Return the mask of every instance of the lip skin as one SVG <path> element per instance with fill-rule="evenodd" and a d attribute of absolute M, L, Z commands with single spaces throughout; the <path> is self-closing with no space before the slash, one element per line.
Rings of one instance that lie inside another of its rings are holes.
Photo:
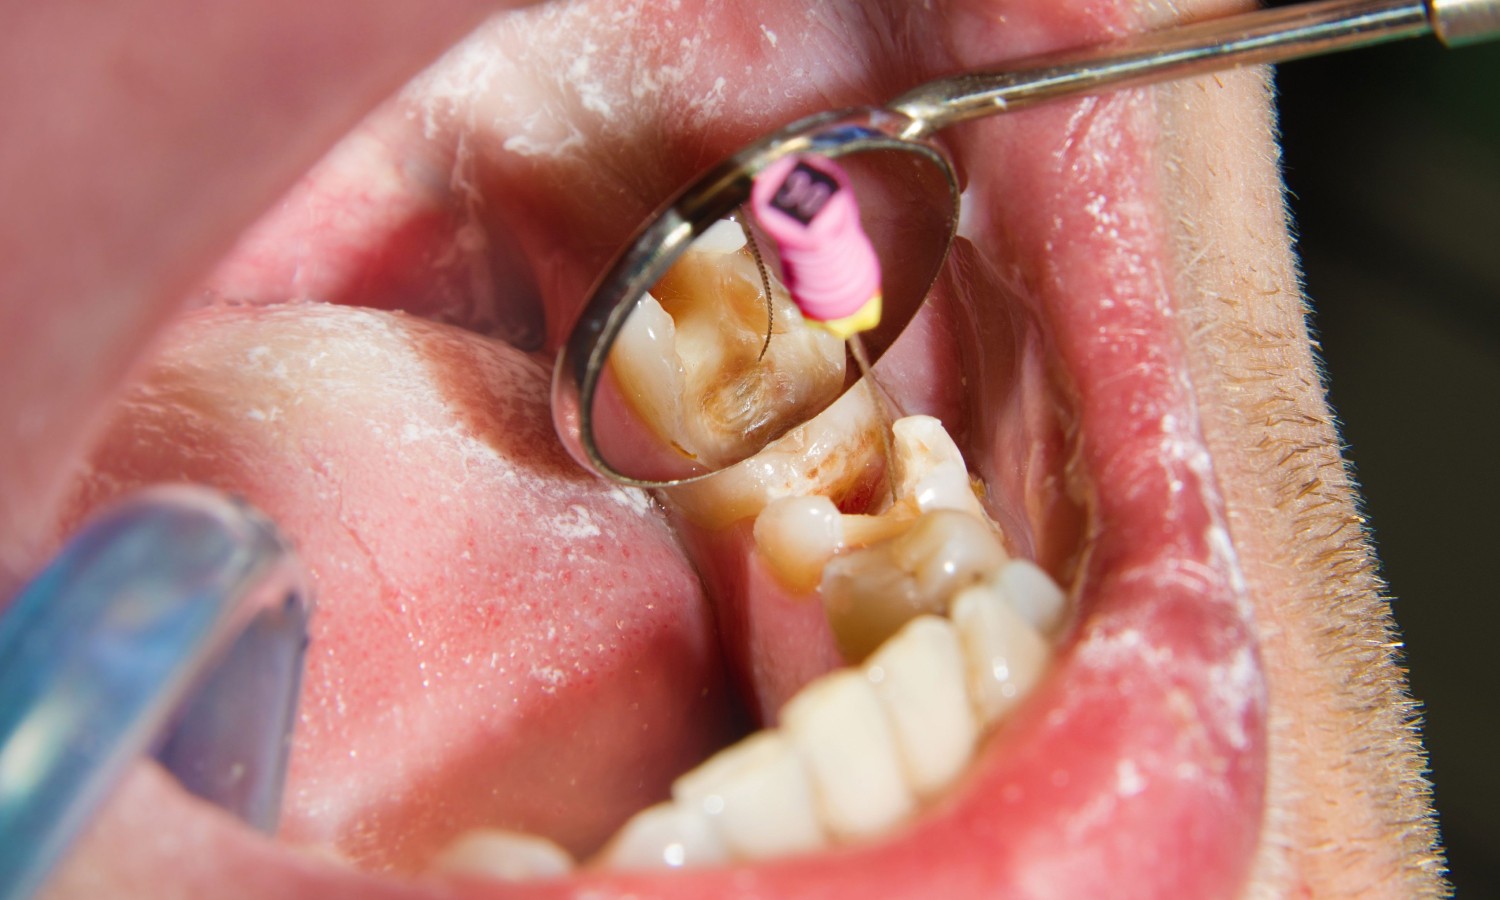
<path fill-rule="evenodd" d="M 440 886 L 365 875 L 265 842 L 178 796 L 149 768 L 138 772 L 64 874 L 61 891 L 151 889 L 166 872 L 183 893 L 404 896 L 443 893 L 817 894 L 835 891 L 1219 896 L 1378 891 L 1402 895 L 1435 891 L 1438 867 L 1416 741 L 1384 611 L 1308 346 L 1277 183 L 1265 84 L 1258 73 L 1237 73 L 1174 86 L 1088 99 L 955 130 L 950 140 L 969 184 L 954 277 L 903 365 L 923 372 L 923 355 L 948 351 L 962 361 L 967 396 L 909 398 L 936 407 L 968 443 L 1004 518 L 1019 521 L 1037 558 L 1070 575 L 1081 616 L 1038 694 L 994 737 L 954 793 L 882 843 L 761 866 L 646 876 L 590 873 L 569 881 L 503 888 L 467 881 Z M 474 121 L 499 121 L 498 154 L 468 151 L 462 121 L 409 157 L 398 126 L 411 106 L 349 139 L 340 162 L 311 176 L 210 281 L 215 291 L 249 303 L 284 301 L 302 253 L 369 261 L 360 241 L 383 243 L 430 205 L 431 177 L 387 194 L 346 177 L 385 152 L 421 173 L 459 171 L 489 199 L 478 220 L 515 233 L 547 311 L 548 346 L 554 345 L 606 248 L 683 173 L 813 103 L 864 101 L 902 87 L 873 62 L 891 49 L 876 39 L 903 17 L 885 9 L 864 20 L 829 18 L 854 36 L 833 62 L 789 11 L 761 10 L 759 28 L 733 27 L 740 15 L 712 6 L 690 28 L 726 36 L 718 58 L 771 61 L 734 105 L 654 104 L 609 121 L 577 151 L 527 155 L 546 134 L 504 118 L 535 101 L 555 125 L 581 113 L 553 82 L 477 94 Z M 913 29 L 909 79 L 1053 46 L 1107 37 L 1163 14 L 1095 4 L 1019 4 L 999 9 L 960 3 Z M 153 413 L 130 401 L 109 426 L 75 506 L 126 482 L 109 463 L 123 436 L 149 433 Z M 599 174 L 599 156 L 647 141 L 664 137 L 657 152 L 588 200 L 563 188 Z M 591 15 L 578 9 L 492 26 L 516 65 L 531 64 L 523 42 Z M 628 17 L 610 24 L 658 70 L 681 24 Z M 296 247 L 278 242 L 311 200 L 340 201 L 358 212 Z M 828 67 L 874 65 L 865 81 L 804 69 L 795 96 L 768 101 L 754 84 L 798 70 L 802 53 Z M 145 376 L 158 387 L 179 367 L 213 380 L 212 367 L 180 367 L 194 346 L 177 331 Z M 669 97 L 701 98 L 719 82 L 706 61 L 670 89 Z M 224 316 L 212 309 L 195 314 L 193 328 L 293 315 L 283 310 Z M 443 221 L 406 239 L 451 245 L 461 230 Z M 164 477 L 145 451 L 130 477 Z M 210 408 L 185 421 L 236 428 Z M 249 466 L 243 489 L 275 493 Z M 585 95 L 584 112 L 610 106 L 612 96 Z M 443 337 L 477 354 L 480 339 Z M 662 117 L 686 106 L 700 119 Z"/>

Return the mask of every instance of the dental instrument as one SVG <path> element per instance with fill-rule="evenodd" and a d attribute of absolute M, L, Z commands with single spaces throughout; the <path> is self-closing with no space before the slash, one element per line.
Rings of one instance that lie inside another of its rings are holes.
<path fill-rule="evenodd" d="M 805 319 L 845 340 L 878 326 L 881 313 L 881 284 L 879 260 L 859 221 L 859 208 L 847 175 L 831 160 L 813 156 L 786 156 L 759 176 L 751 193 L 751 209 L 756 220 L 773 240 L 781 260 L 786 288 Z"/>
<path fill-rule="evenodd" d="M 107 797 L 141 755 L 151 752 L 188 790 L 270 833 L 276 826 L 307 638 L 310 605 L 300 566 L 273 524 L 246 504 L 201 487 L 153 487 L 111 507 L 90 522 L 0 614 L 0 900 L 20 900 L 39 889 Z"/>
<path fill-rule="evenodd" d="M 758 183 L 787 158 L 838 158 L 862 201 L 864 228 L 882 261 L 901 256 L 919 261 L 899 268 L 885 264 L 879 325 L 864 333 L 872 365 L 902 332 L 939 273 L 957 227 L 960 189 L 954 166 L 934 135 L 951 125 L 1061 99 L 1237 67 L 1284 61 L 1433 33 L 1450 47 L 1500 37 L 1500 0 L 1327 0 L 1180 25 L 1108 44 L 1015 61 L 996 71 L 965 73 L 923 84 L 881 107 L 824 112 L 793 123 L 732 156 L 684 188 L 640 228 L 599 279 L 557 360 L 552 393 L 554 421 L 563 444 L 581 465 L 618 482 L 651 488 L 686 483 L 747 459 L 826 407 L 785 412 L 784 427 L 715 467 L 645 425 L 608 365 L 614 343 L 642 298 L 707 229 L 749 201 Z M 846 377 L 846 389 L 855 379 L 856 367 Z"/>

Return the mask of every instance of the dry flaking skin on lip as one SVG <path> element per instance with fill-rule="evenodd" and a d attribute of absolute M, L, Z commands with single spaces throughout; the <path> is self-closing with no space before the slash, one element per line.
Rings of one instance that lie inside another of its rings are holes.
<path fill-rule="evenodd" d="M 887 8 L 730 11 L 713 4 L 665 17 L 626 7 L 558 6 L 492 22 L 347 139 L 248 238 L 208 284 L 215 300 L 180 324 L 120 409 L 73 495 L 70 516 L 135 483 L 188 477 L 246 493 L 298 539 L 323 598 L 288 799 L 286 840 L 355 858 L 364 871 L 259 839 L 182 797 L 149 768 L 134 778 L 60 877 L 59 892 L 159 890 L 167 877 L 185 893 L 422 895 L 438 886 L 406 877 L 464 831 L 487 826 L 544 835 L 577 855 L 592 852 L 634 812 L 667 796 L 673 778 L 745 730 L 739 709 L 768 722 L 797 689 L 841 660 L 819 607 L 795 600 L 762 562 L 739 486 L 673 497 L 670 520 L 639 494 L 589 480 L 565 461 L 546 420 L 544 367 L 526 353 L 458 326 L 528 320 L 497 291 L 518 264 L 538 292 L 551 348 L 604 257 L 661 196 L 694 171 L 771 125 L 826 105 L 878 100 L 936 73 L 1138 27 L 1137 10 L 1023 3 L 954 5 L 928 20 Z M 933 803 L 870 842 L 771 862 L 661 874 L 594 872 L 513 890 L 680 893 L 979 892 L 1227 895 L 1434 887 L 1431 830 L 1389 639 L 1308 351 L 1285 233 L 1262 77 L 1246 73 L 1083 101 L 957 130 L 950 144 L 967 178 L 963 234 L 931 306 L 888 364 L 906 409 L 939 419 L 976 476 L 1007 556 L 1037 561 L 1077 602 L 1045 678 Z M 810 442 L 791 460 L 758 460 L 745 477 L 768 500 L 830 487 L 843 512 L 866 512 L 880 484 L 856 421 L 853 442 Z M 302 301 L 335 297 L 382 309 L 415 306 L 437 321 Z M 353 274 L 376 263 L 434 277 L 364 280 Z M 420 284 L 454 286 L 452 305 L 407 296 Z M 500 890 L 481 877 L 451 888 L 476 897 Z M 502 297 L 480 316 L 474 297 Z"/>

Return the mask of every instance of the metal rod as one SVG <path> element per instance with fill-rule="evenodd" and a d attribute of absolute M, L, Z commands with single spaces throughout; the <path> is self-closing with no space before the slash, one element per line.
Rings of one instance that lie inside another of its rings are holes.
<path fill-rule="evenodd" d="M 1019 109 L 1067 96 L 1147 84 L 1236 67 L 1284 61 L 1426 34 L 1433 30 L 1424 0 L 1329 0 L 1283 8 L 1263 10 L 1147 33 L 1110 44 L 1018 61 L 1004 71 L 969 73 L 929 83 L 899 97 L 889 106 L 914 120 L 907 137 L 921 138 L 954 124 L 989 115 Z"/>

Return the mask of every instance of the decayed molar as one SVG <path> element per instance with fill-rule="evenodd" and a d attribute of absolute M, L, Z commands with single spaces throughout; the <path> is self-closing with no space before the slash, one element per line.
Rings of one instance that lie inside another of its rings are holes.
<path fill-rule="evenodd" d="M 1064 593 L 1034 563 L 1010 559 L 974 494 L 962 457 L 938 421 L 916 416 L 896 423 L 892 440 L 894 496 L 880 515 L 843 515 L 826 496 L 786 497 L 767 504 L 754 526 L 758 550 L 785 580 L 821 587 L 832 625 L 848 658 L 864 661 L 808 683 L 780 709 L 778 728 L 764 730 L 724 750 L 674 782 L 671 799 L 638 813 L 591 863 L 602 868 L 641 869 L 712 865 L 779 857 L 887 835 L 951 785 L 970 761 L 986 730 L 1002 720 L 1037 684 L 1052 655 L 1047 635 L 1056 632 L 1065 611 Z"/>
<path fill-rule="evenodd" d="M 663 490 L 671 506 L 698 527 L 716 530 L 758 515 L 777 499 L 822 495 L 841 505 L 850 499 L 886 491 L 881 431 L 884 426 L 867 390 L 849 390 L 812 421 L 806 422 L 755 456 L 702 481 Z"/>
<path fill-rule="evenodd" d="M 628 319 L 610 354 L 610 367 L 639 416 L 661 437 L 689 456 L 715 468 L 750 456 L 813 412 L 826 406 L 844 388 L 844 344 L 823 330 L 800 327 L 801 318 L 783 287 L 772 281 L 769 311 L 760 268 L 749 251 L 739 224 L 725 219 L 708 230 L 668 272 Z"/>
<path fill-rule="evenodd" d="M 956 593 L 997 573 L 1009 557 L 978 501 L 962 455 L 938 419 L 915 415 L 893 423 L 891 441 L 893 498 L 880 515 L 842 514 L 826 496 L 784 497 L 769 503 L 756 519 L 754 534 L 761 556 L 789 589 L 804 594 L 819 585 L 829 621 L 845 660 L 860 661 L 911 618 L 923 613 L 944 614 Z"/>
<path fill-rule="evenodd" d="M 988 522 L 961 454 L 939 420 L 929 416 L 909 416 L 892 424 L 890 442 L 893 497 L 879 515 L 841 514 L 829 496 L 827 486 L 811 480 L 799 486 L 789 480 L 786 487 L 799 492 L 778 496 L 781 491 L 763 493 L 754 530 L 756 541 L 764 559 L 789 588 L 803 593 L 818 585 L 827 564 L 839 551 L 867 546 L 903 533 L 921 514 L 944 510 L 958 510 L 981 522 Z M 707 486 L 719 493 L 734 494 L 734 488 L 718 488 L 715 482 L 733 479 L 749 481 L 739 469 L 774 466 L 775 462 L 756 459 L 723 475 Z M 806 427 L 827 427 L 835 412 L 852 398 L 869 395 L 857 390 L 839 401 L 834 410 Z M 740 493 L 753 495 L 754 485 L 744 485 Z M 777 447 L 766 454 L 779 456 Z"/>

